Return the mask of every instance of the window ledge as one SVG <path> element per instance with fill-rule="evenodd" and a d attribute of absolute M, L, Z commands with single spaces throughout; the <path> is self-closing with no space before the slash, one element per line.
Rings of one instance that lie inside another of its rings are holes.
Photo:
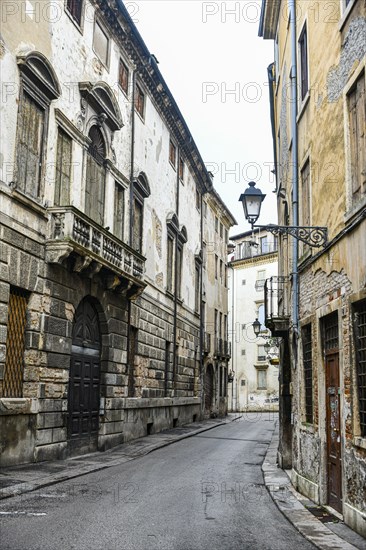
<path fill-rule="evenodd" d="M 300 429 L 301 431 L 313 434 L 315 434 L 315 430 L 314 425 L 309 423 L 304 422 L 300 424 Z"/>
<path fill-rule="evenodd" d="M 356 203 L 352 205 L 351 209 L 346 212 L 344 216 L 344 220 L 345 224 L 346 224 L 352 220 L 366 205 L 366 195 L 362 198 Z"/>
<path fill-rule="evenodd" d="M 83 14 L 82 16 L 80 25 L 74 18 L 70 12 L 67 8 L 65 8 L 65 12 L 72 23 L 75 27 L 80 33 L 82 36 L 83 34 Z"/>
<path fill-rule="evenodd" d="M 0 416 L 24 414 L 37 414 L 39 409 L 38 404 L 38 399 L 30 398 L 0 398 Z"/>
<path fill-rule="evenodd" d="M 353 437 L 353 445 L 366 450 L 366 437 L 357 436 L 359 437 Z"/>
<path fill-rule="evenodd" d="M 296 121 L 298 124 L 303 115 L 309 103 L 310 99 L 310 90 L 309 90 L 306 95 L 305 98 L 302 100 L 299 111 Z"/>
<path fill-rule="evenodd" d="M 15 188 L 12 191 L 12 195 L 13 199 L 14 199 L 33 211 L 35 211 L 46 219 L 48 219 L 47 213 L 47 209 L 36 200 L 36 199 L 24 194 L 24 193 Z"/>

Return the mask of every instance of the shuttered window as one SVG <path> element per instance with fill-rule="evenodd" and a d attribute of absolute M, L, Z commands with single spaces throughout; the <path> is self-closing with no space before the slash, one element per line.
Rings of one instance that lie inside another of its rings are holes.
<path fill-rule="evenodd" d="M 63 131 L 60 128 L 58 132 L 56 165 L 55 186 L 55 197 L 54 201 L 55 205 L 70 205 L 70 189 L 72 153 L 72 139 Z"/>
<path fill-rule="evenodd" d="M 350 136 L 351 183 L 352 195 L 353 201 L 358 201 L 366 192 L 366 122 L 365 72 L 363 72 L 357 80 L 354 86 L 348 95 L 349 122 Z"/>
<path fill-rule="evenodd" d="M 20 190 L 36 199 L 39 195 L 40 180 L 42 159 L 43 139 L 45 120 L 45 111 L 35 102 L 31 96 L 24 92 L 22 96 L 21 101 L 18 119 L 17 153 L 17 185 Z"/>
<path fill-rule="evenodd" d="M 128 67 L 126 65 L 122 60 L 120 60 L 119 65 L 119 84 L 124 92 L 127 94 L 128 93 L 129 73 Z"/>
<path fill-rule="evenodd" d="M 300 82 L 301 100 L 305 100 L 304 99 L 308 91 L 308 56 L 307 33 L 307 29 L 306 24 L 301 33 L 299 40 L 300 67 Z"/>
<path fill-rule="evenodd" d="M 95 52 L 104 65 L 108 67 L 109 57 L 109 39 L 107 34 L 98 21 L 95 21 L 93 43 L 93 47 Z"/>
<path fill-rule="evenodd" d="M 174 285 L 174 240 L 172 236 L 168 234 L 167 245 L 167 290 L 173 293 Z"/>
<path fill-rule="evenodd" d="M 80 26 L 81 24 L 82 12 L 83 4 L 83 0 L 67 0 L 67 10 L 71 16 L 74 21 Z"/>
<path fill-rule="evenodd" d="M 124 191 L 122 186 L 116 182 L 115 183 L 114 208 L 114 235 L 123 241 L 124 212 Z"/>
<path fill-rule="evenodd" d="M 13 287 L 10 291 L 8 310 L 8 317 L 4 376 L 3 385 L 3 397 L 22 397 L 23 393 L 23 379 L 24 361 L 25 339 L 26 317 L 27 298 L 28 294 L 26 291 Z"/>
<path fill-rule="evenodd" d="M 136 110 L 142 118 L 144 117 L 145 101 L 145 95 L 142 90 L 140 86 L 136 83 L 135 94 L 135 108 Z"/>
<path fill-rule="evenodd" d="M 103 226 L 104 216 L 105 184 L 105 170 L 104 166 L 105 152 L 105 145 L 103 137 L 100 130 L 97 126 L 93 126 L 88 134 L 91 141 L 87 155 L 86 179 L 85 194 L 85 213 L 91 218 L 99 224 Z"/>
<path fill-rule="evenodd" d="M 143 205 L 139 201 L 135 199 L 134 201 L 133 216 L 133 248 L 139 252 L 142 252 L 142 240 L 143 218 Z"/>

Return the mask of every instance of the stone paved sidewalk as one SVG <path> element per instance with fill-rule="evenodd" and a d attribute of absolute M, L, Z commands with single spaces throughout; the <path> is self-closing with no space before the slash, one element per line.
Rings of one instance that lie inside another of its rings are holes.
<path fill-rule="evenodd" d="M 302 535 L 311 542 L 318 548 L 322 550 L 366 550 L 366 540 L 342 522 L 324 524 L 309 511 L 305 506 L 316 506 L 316 504 L 299 493 L 294 489 L 286 472 L 278 467 L 276 462 L 277 458 L 278 438 L 278 422 L 270 445 L 268 448 L 267 453 L 262 466 L 265 484 L 272 498 L 280 510 Z"/>
<path fill-rule="evenodd" d="M 164 431 L 128 442 L 103 453 L 98 452 L 69 459 L 27 464 L 2 469 L 0 473 L 0 499 L 27 493 L 59 482 L 75 478 L 100 470 L 121 464 L 140 457 L 160 448 L 186 438 L 231 422 L 239 418 L 238 414 L 229 414 L 226 418 L 206 420 L 198 423 L 194 423 Z"/>

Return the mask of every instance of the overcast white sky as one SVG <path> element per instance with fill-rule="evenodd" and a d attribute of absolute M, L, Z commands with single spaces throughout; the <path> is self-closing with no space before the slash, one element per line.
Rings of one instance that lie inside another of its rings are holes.
<path fill-rule="evenodd" d="M 261 0 L 206 2 L 198 0 L 125 0 L 126 5 L 148 48 L 158 59 L 160 69 L 188 125 L 207 168 L 215 174 L 214 185 L 239 224 L 231 230 L 231 235 L 250 229 L 244 218 L 243 211 L 238 199 L 250 180 L 258 181 L 258 186 L 267 196 L 262 205 L 262 213 L 258 223 L 277 223 L 275 196 L 272 192 L 275 186 L 274 179 L 270 171 L 273 167 L 273 161 L 267 77 L 267 67 L 273 60 L 273 43 L 258 37 Z"/>

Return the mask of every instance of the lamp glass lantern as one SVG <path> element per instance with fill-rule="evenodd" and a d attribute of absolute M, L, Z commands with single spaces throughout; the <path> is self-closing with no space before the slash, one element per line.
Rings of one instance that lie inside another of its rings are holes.
<path fill-rule="evenodd" d="M 252 181 L 248 183 L 249 187 L 240 196 L 239 201 L 242 202 L 245 217 L 249 223 L 253 226 L 259 217 L 262 203 L 266 195 L 261 192 L 261 190 L 255 187 L 256 183 Z"/>
<path fill-rule="evenodd" d="M 254 333 L 257 338 L 260 332 L 261 327 L 261 323 L 259 321 L 257 317 L 253 324 L 252 323 Z"/>

